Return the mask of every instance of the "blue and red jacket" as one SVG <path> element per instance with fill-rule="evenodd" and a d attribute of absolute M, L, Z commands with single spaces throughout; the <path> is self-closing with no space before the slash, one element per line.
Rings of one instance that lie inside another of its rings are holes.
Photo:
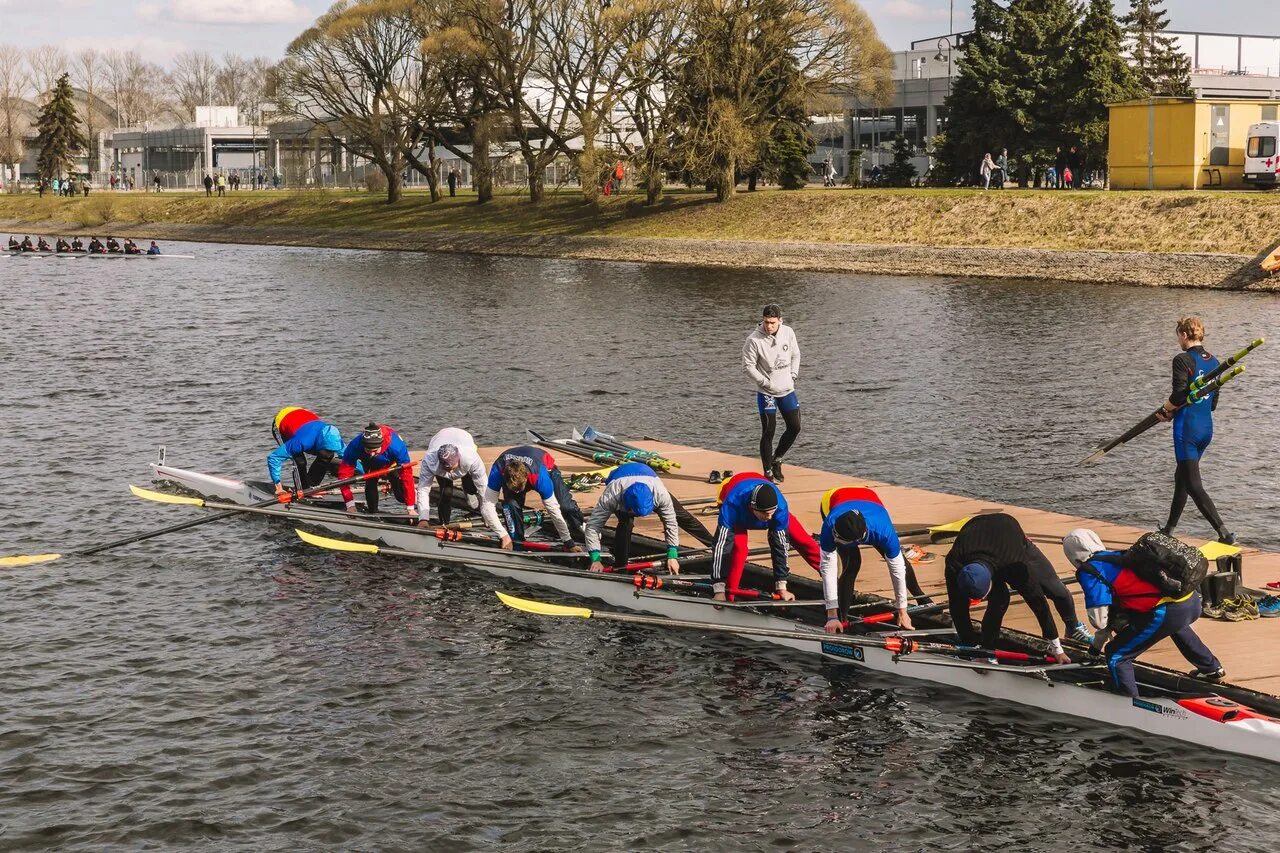
<path fill-rule="evenodd" d="M 343 449 L 341 436 L 337 428 L 321 420 L 312 413 L 296 409 L 293 413 L 302 412 L 311 416 L 309 420 L 297 417 L 286 425 L 277 418 L 277 427 L 283 442 L 268 455 L 267 462 L 270 479 L 273 484 L 280 484 L 282 468 L 284 461 L 299 454 L 308 454 L 315 455 L 320 452 L 341 453 Z"/>
<path fill-rule="evenodd" d="M 720 526 L 736 530 L 787 530 L 790 522 L 788 503 L 782 493 L 774 487 L 778 494 L 778 504 L 775 514 L 767 521 L 761 521 L 755 516 L 750 507 L 752 491 L 761 484 L 770 484 L 768 480 L 760 474 L 745 472 L 732 478 L 721 488 L 720 497 L 721 503 L 717 521 Z"/>
<path fill-rule="evenodd" d="M 1157 587 L 1141 578 L 1131 570 L 1114 562 L 1122 553 L 1117 551 L 1104 551 L 1095 554 L 1077 569 L 1077 576 L 1084 594 L 1086 608 L 1093 609 L 1113 605 L 1135 612 L 1149 612 L 1166 600 L 1165 594 Z"/>
<path fill-rule="evenodd" d="M 346 479 L 355 475 L 358 469 L 369 472 L 385 468 L 397 462 L 401 467 L 389 475 L 400 479 L 405 491 L 405 506 L 416 507 L 415 479 L 413 475 L 408 448 L 398 432 L 384 424 L 379 426 L 382 436 L 382 442 L 377 453 L 367 453 L 363 443 L 363 434 L 358 434 L 344 449 L 338 471 L 338 479 Z M 343 500 L 349 504 L 354 499 L 350 486 L 341 486 Z"/>
<path fill-rule="evenodd" d="M 505 450 L 491 466 L 487 483 L 488 489 L 498 493 L 504 485 L 503 469 L 510 460 L 522 461 L 530 471 L 526 490 L 536 491 L 543 500 L 554 499 L 554 486 L 549 473 L 556 468 L 554 457 L 545 450 L 534 446 L 525 445 Z"/>

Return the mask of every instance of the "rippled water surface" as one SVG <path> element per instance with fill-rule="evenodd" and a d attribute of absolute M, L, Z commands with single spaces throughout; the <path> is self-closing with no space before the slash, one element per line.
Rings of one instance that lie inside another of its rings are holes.
<path fill-rule="evenodd" d="M 487 575 L 423 570 L 421 563 L 326 554 L 299 544 L 284 528 L 244 518 L 96 555 L 0 574 L 0 849 L 562 849 L 1271 850 L 1280 785 L 1276 767 L 739 643 L 589 622 L 542 623 L 499 609 Z M 1277 328 L 1280 298 L 1254 295 L 1092 286 L 713 271 L 589 263 L 177 244 L 197 261 L 105 262 L 0 259 L 0 453 L 8 471 L 0 499 L 0 554 L 68 549 L 184 519 L 183 510 L 138 502 L 126 493 L 163 443 L 175 465 L 261 477 L 272 415 L 282 404 L 312 405 L 349 431 L 371 418 L 391 422 L 419 447 L 441 425 L 466 425 L 482 443 L 516 443 L 527 426 L 558 434 L 587 423 L 751 455 L 759 429 L 752 395 L 738 367 L 741 342 L 764 301 L 781 301 L 803 347 L 804 432 L 792 460 L 880 479 L 1145 525 L 1163 521 L 1173 471 L 1167 429 L 1146 436 L 1090 470 L 1073 465 L 1098 440 L 1120 433 L 1167 394 L 1174 319 L 1187 312 L 1205 316 L 1212 351 L 1223 353 Z M 1280 368 L 1265 348 L 1223 398 L 1204 477 L 1229 524 L 1248 542 L 1279 549 Z M 1208 532 L 1191 508 L 1182 530 Z"/>

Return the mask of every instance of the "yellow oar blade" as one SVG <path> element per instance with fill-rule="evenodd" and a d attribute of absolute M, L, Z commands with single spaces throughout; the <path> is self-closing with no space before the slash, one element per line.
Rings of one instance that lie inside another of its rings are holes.
<path fill-rule="evenodd" d="M 586 608 L 555 605 L 533 600 L 519 598 L 496 590 L 497 596 L 503 604 L 514 609 L 543 616 L 591 618 L 592 611 Z"/>
<path fill-rule="evenodd" d="M 1206 559 L 1212 562 L 1223 556 L 1229 556 L 1241 553 L 1243 549 L 1241 547 L 1230 545 L 1226 545 L 1216 541 L 1203 544 L 1199 549 Z"/>
<path fill-rule="evenodd" d="M 32 565 L 49 562 L 59 559 L 63 555 L 55 553 L 48 553 L 46 554 L 24 555 L 13 556 L 0 558 L 0 567 L 19 567 Z"/>
<path fill-rule="evenodd" d="M 200 506 L 205 504 L 204 500 L 192 497 L 165 493 L 130 485 L 130 490 L 135 496 L 160 503 Z"/>
<path fill-rule="evenodd" d="M 936 535 L 950 533 L 958 533 L 965 524 L 969 521 L 971 517 L 965 517 L 958 520 L 945 524 L 928 528 L 929 535 Z"/>
<path fill-rule="evenodd" d="M 377 554 L 380 550 L 378 546 L 367 543 L 353 542 L 321 536 L 299 529 L 295 529 L 295 533 L 306 543 L 331 550 L 362 553 Z"/>

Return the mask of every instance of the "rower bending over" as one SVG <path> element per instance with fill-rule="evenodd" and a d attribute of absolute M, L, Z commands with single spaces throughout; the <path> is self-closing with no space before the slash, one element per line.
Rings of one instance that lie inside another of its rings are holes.
<path fill-rule="evenodd" d="M 930 603 L 920 587 L 911 564 L 906 559 L 892 521 L 877 494 L 869 488 L 843 487 L 828 491 L 823 497 L 820 508 L 823 524 L 819 537 L 820 553 L 820 572 L 828 620 L 824 628 L 829 633 L 842 632 L 854 594 L 854 585 L 861 567 L 861 545 L 868 545 L 876 549 L 887 562 L 894 593 L 894 603 L 899 625 L 908 630 L 913 628 L 907 609 L 907 587 L 922 605 Z M 837 582 L 837 555 L 840 563 Z"/>
<path fill-rule="evenodd" d="M 1089 643 L 1093 638 L 1077 617 L 1073 599 L 1042 552 L 1028 539 L 1017 520 L 1005 513 L 974 516 L 962 527 L 945 561 L 945 576 L 951 617 L 961 644 L 994 650 L 1011 597 L 1010 587 L 1020 593 L 1034 614 L 1057 662 L 1069 664 L 1070 658 L 1065 653 L 1047 599 L 1052 600 L 1072 638 Z M 969 613 L 970 600 L 989 600 L 980 636 L 974 631 Z"/>
<path fill-rule="evenodd" d="M 287 407 L 278 412 L 273 423 L 273 431 L 280 445 L 267 456 L 269 474 L 277 496 L 284 496 L 285 490 L 281 484 L 281 471 L 284 460 L 291 458 L 295 463 L 302 488 L 308 489 L 320 484 L 327 471 L 337 472 L 336 456 L 343 451 L 343 442 L 337 428 L 323 421 L 314 412 L 296 407 Z M 307 455 L 314 456 L 314 461 L 308 464 Z"/>
<path fill-rule="evenodd" d="M 591 556 L 590 570 L 596 572 L 604 571 L 601 561 L 601 537 L 604 527 L 610 516 L 616 514 L 618 519 L 611 548 L 615 568 L 625 566 L 628 562 L 635 518 L 657 513 L 662 520 L 667 551 L 666 569 L 673 574 L 678 574 L 679 527 L 677 517 L 677 503 L 655 473 L 646 463 L 632 462 L 617 467 L 607 478 L 605 487 L 587 521 L 585 533 L 586 546 Z"/>
<path fill-rule="evenodd" d="M 358 465 L 365 474 L 398 464 L 397 470 L 365 480 L 366 509 L 371 513 L 378 512 L 379 496 L 378 482 L 386 478 L 395 498 L 407 507 L 408 516 L 414 521 L 418 517 L 412 465 L 407 447 L 399 434 L 388 426 L 370 422 L 361 435 L 349 442 L 343 452 L 337 473 L 338 479 L 347 479 L 356 475 Z M 356 512 L 356 506 L 351 486 L 343 485 L 341 492 L 347 512 Z"/>
<path fill-rule="evenodd" d="M 580 551 L 574 540 L 583 536 L 581 511 L 565 483 L 553 457 L 544 450 L 526 445 L 505 450 L 491 466 L 481 511 L 487 522 L 504 530 L 500 546 L 507 551 L 513 549 L 513 541 L 523 541 L 525 537 L 523 513 L 526 496 L 531 490 L 537 492 L 542 499 L 547 516 L 551 519 L 562 544 L 567 550 Z M 502 522 L 498 520 L 498 503 L 501 499 Z"/>
<path fill-rule="evenodd" d="M 457 428 L 445 428 L 436 433 L 431 439 L 421 463 L 418 487 L 418 504 L 419 526 L 427 526 L 430 512 L 430 490 L 433 477 L 440 490 L 440 503 L 437 511 L 441 525 L 449 524 L 452 512 L 455 483 L 460 484 L 469 507 L 474 510 L 481 506 L 480 496 L 486 487 L 486 469 L 478 454 L 474 438 L 467 431 Z M 504 536 L 505 532 L 495 511 L 486 521 L 497 536 Z"/>
<path fill-rule="evenodd" d="M 795 601 L 795 595 L 787 590 L 787 579 L 789 575 L 788 552 L 792 544 L 815 570 L 819 568 L 819 547 L 795 516 L 790 514 L 787 502 L 778 489 L 759 474 L 744 471 L 722 484 L 719 496 L 721 502 L 713 545 L 711 572 L 715 600 L 727 601 L 737 594 L 748 554 L 747 530 L 767 530 L 775 582 L 776 598 L 786 601 Z"/>
<path fill-rule="evenodd" d="M 1137 657 L 1163 639 L 1170 638 L 1184 658 L 1195 667 L 1189 676 L 1209 682 L 1221 681 L 1226 674 L 1220 662 L 1190 627 L 1202 612 L 1202 602 L 1197 590 L 1177 599 L 1167 597 L 1155 586 L 1120 564 L 1121 551 L 1107 551 L 1095 531 L 1081 528 L 1071 531 L 1063 540 L 1064 553 L 1073 565 L 1085 596 L 1086 612 L 1098 633 L 1090 651 L 1104 654 L 1116 690 L 1133 698 L 1140 697 L 1133 669 Z"/>

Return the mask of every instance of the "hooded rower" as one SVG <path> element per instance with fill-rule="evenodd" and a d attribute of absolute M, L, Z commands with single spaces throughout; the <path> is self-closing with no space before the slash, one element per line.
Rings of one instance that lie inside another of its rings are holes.
<path fill-rule="evenodd" d="M 869 488 L 843 487 L 827 491 L 819 507 L 824 522 L 818 539 L 821 553 L 819 566 L 827 615 L 825 630 L 829 633 L 842 633 L 854 595 L 854 585 L 861 567 L 861 546 L 866 545 L 875 549 L 887 562 L 894 595 L 894 606 L 900 627 L 908 630 L 914 628 L 907 613 L 908 589 L 924 604 L 929 603 L 918 583 L 912 566 L 905 556 L 891 519 L 877 494 Z M 839 560 L 839 577 L 837 581 L 837 556 Z"/>
<path fill-rule="evenodd" d="M 440 489 L 438 513 L 440 525 L 448 524 L 451 518 L 456 485 L 460 486 L 466 497 L 467 505 L 473 510 L 481 507 L 481 495 L 486 487 L 487 471 L 477 451 L 476 443 L 470 433 L 458 428 L 445 428 L 436 433 L 431 439 L 420 465 L 417 505 L 420 526 L 427 526 L 430 512 L 430 491 L 433 478 Z M 506 535 L 495 510 L 485 520 L 496 535 Z"/>
<path fill-rule="evenodd" d="M 52 247 L 42 235 L 40 238 L 39 236 L 36 250 L 42 252 L 47 252 L 54 251 Z"/>
<path fill-rule="evenodd" d="M 662 522 L 666 547 L 666 569 L 673 574 L 678 574 L 679 525 L 677 517 L 677 503 L 652 469 L 645 463 L 631 462 L 619 466 L 608 476 L 605 486 L 586 524 L 585 539 L 591 558 L 590 571 L 603 571 L 601 560 L 601 540 L 603 529 L 610 516 L 617 515 L 617 521 L 611 549 L 615 566 L 624 566 L 628 562 L 635 519 L 657 513 Z"/>
<path fill-rule="evenodd" d="M 92 254 L 106 254 L 106 247 L 96 236 L 91 238 L 88 248 L 88 252 Z"/>
<path fill-rule="evenodd" d="M 347 479 L 356 475 L 358 467 L 365 474 L 387 468 L 394 464 L 399 466 L 396 470 L 364 480 L 367 512 L 377 513 L 379 503 L 379 482 L 384 479 L 388 481 L 393 496 L 405 506 L 411 519 L 417 520 L 418 514 L 412 465 L 406 444 L 398 433 L 387 425 L 370 422 L 361 434 L 347 444 L 342 454 L 337 473 L 338 479 Z M 340 486 L 346 510 L 351 513 L 357 511 L 351 486 Z"/>
<path fill-rule="evenodd" d="M 147 255 L 152 256 L 160 255 L 161 251 L 156 241 L 150 241 L 150 245 L 146 253 Z"/>
<path fill-rule="evenodd" d="M 84 251 L 84 245 L 81 239 L 77 236 L 71 240 L 71 250 L 77 252 Z"/>
<path fill-rule="evenodd" d="M 337 455 L 345 449 L 338 429 L 320 419 L 314 412 L 296 407 L 287 407 L 278 412 L 273 423 L 273 431 L 280 445 L 267 456 L 268 471 L 277 496 L 285 495 L 285 490 L 281 484 L 281 472 L 284 461 L 289 458 L 294 461 L 302 488 L 308 489 L 320 484 L 327 472 L 336 473 L 338 468 Z M 308 456 L 314 457 L 314 461 L 308 463 Z"/>
<path fill-rule="evenodd" d="M 12 236 L 8 237 L 8 249 L 11 251 L 21 251 L 21 243 L 17 239 Z"/>
<path fill-rule="evenodd" d="M 1084 594 L 1088 617 L 1098 633 L 1092 647 L 1095 653 L 1105 645 L 1104 654 L 1116 690 L 1133 698 L 1140 697 L 1133 669 L 1137 657 L 1163 639 L 1170 638 L 1184 658 L 1196 668 L 1189 673 L 1191 677 L 1210 682 L 1222 681 L 1226 674 L 1220 662 L 1191 628 L 1202 612 L 1202 602 L 1197 590 L 1177 600 L 1166 595 L 1120 563 L 1121 551 L 1108 551 L 1094 531 L 1081 528 L 1071 531 L 1063 540 L 1064 553 L 1073 565 Z"/>
<path fill-rule="evenodd" d="M 945 561 L 945 575 L 950 614 L 961 644 L 994 649 L 1011 599 L 1010 588 L 1020 593 L 1036 617 L 1044 637 L 1058 663 L 1071 662 L 1062 647 L 1059 632 L 1048 603 L 1052 600 L 1073 639 L 1091 643 L 1093 638 L 1077 617 L 1073 599 L 1042 552 L 1026 536 L 1017 520 L 1004 512 L 972 517 L 961 529 Z M 969 612 L 971 600 L 988 600 L 980 636 L 974 631 Z"/>
<path fill-rule="evenodd" d="M 523 541 L 525 537 L 523 513 L 526 494 L 536 492 L 542 499 L 547 516 L 551 519 L 562 544 L 567 550 L 580 551 L 574 540 L 583 537 L 583 517 L 552 456 L 544 450 L 526 445 L 509 449 L 500 454 L 491 467 L 481 508 L 486 521 L 500 511 L 503 533 L 500 547 L 509 550 L 513 548 L 513 541 Z"/>
<path fill-rule="evenodd" d="M 24 235 L 24 238 L 20 245 L 21 250 L 25 252 L 30 252 L 35 250 L 35 245 L 28 235 Z"/>
<path fill-rule="evenodd" d="M 71 251 L 71 244 L 63 238 L 59 237 L 55 244 L 55 250 L 59 253 L 63 253 Z"/>
<path fill-rule="evenodd" d="M 122 247 L 125 254 L 134 255 L 138 255 L 142 254 L 142 250 L 138 247 L 136 243 L 130 239 L 126 238 Z"/>
<path fill-rule="evenodd" d="M 721 502 L 712 549 L 711 579 L 716 600 L 731 600 L 738 592 L 748 553 L 747 535 L 749 530 L 767 530 L 777 598 L 786 601 L 795 601 L 795 595 L 787 590 L 789 550 L 793 545 L 813 568 L 819 569 L 819 547 L 797 518 L 790 514 L 787 502 L 777 487 L 760 474 L 745 472 L 736 475 L 722 485 L 719 496 Z"/>
<path fill-rule="evenodd" d="M 112 253 L 118 253 L 122 250 L 116 238 L 109 236 L 106 241 L 105 247 L 107 252 Z"/>

